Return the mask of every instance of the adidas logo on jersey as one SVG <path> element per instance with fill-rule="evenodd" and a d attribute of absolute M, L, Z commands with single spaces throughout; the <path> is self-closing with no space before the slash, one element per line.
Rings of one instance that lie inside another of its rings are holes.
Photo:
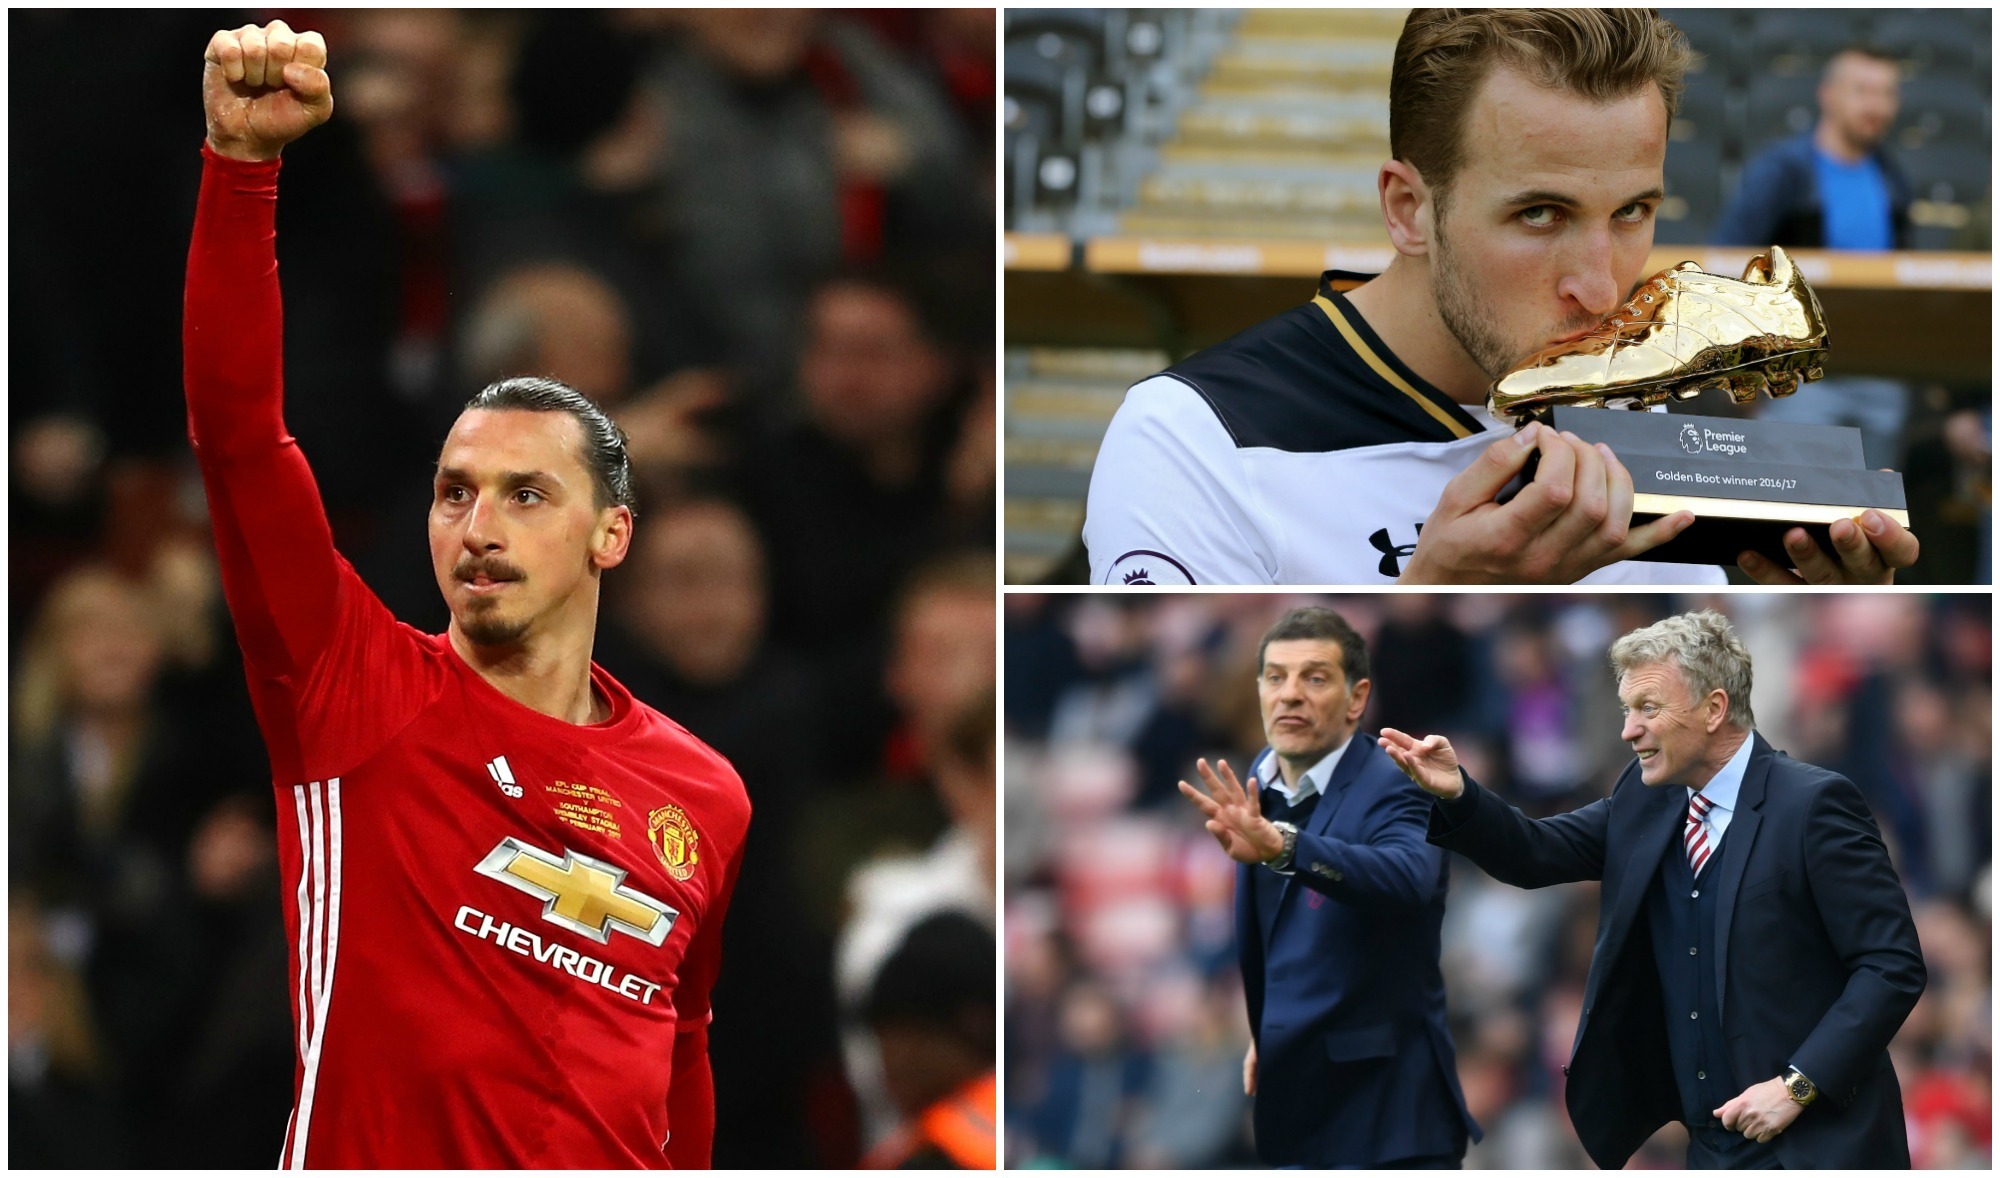
<path fill-rule="evenodd" d="M 498 785 L 502 793 L 513 798 L 523 797 L 523 788 L 517 784 L 506 759 L 503 755 L 485 764 L 489 774 Z"/>

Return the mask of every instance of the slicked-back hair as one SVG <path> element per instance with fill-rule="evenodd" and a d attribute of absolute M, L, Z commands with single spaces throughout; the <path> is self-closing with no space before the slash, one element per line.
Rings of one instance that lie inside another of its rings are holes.
<path fill-rule="evenodd" d="M 1390 139 L 1392 156 L 1418 170 L 1440 204 L 1463 161 L 1466 113 L 1479 86 L 1495 65 L 1507 65 L 1544 87 L 1567 91 L 1601 104 L 1625 98 L 1651 84 L 1658 87 L 1669 121 L 1678 108 L 1685 73 L 1695 59 L 1684 34 L 1652 9 L 1413 9 L 1395 49 L 1390 82 Z"/>
<path fill-rule="evenodd" d="M 1261 676 L 1268 646 L 1275 641 L 1300 640 L 1334 641 L 1340 648 L 1342 669 L 1350 688 L 1371 674 L 1365 642 L 1341 615 L 1326 607 L 1310 606 L 1291 609 L 1263 635 L 1258 652 L 1258 671 Z"/>
<path fill-rule="evenodd" d="M 623 506 L 638 514 L 625 434 L 595 403 L 570 386 L 553 378 L 525 376 L 508 378 L 489 384 L 467 402 L 464 410 L 521 410 L 544 413 L 565 412 L 578 422 L 582 437 L 581 459 L 591 475 L 597 508 Z"/>
<path fill-rule="evenodd" d="M 1728 722 L 1746 731 L 1756 727 L 1751 705 L 1752 665 L 1750 653 L 1725 616 L 1715 610 L 1700 610 L 1670 617 L 1620 637 L 1610 648 L 1611 666 L 1620 679 L 1636 667 L 1656 664 L 1677 666 L 1696 704 L 1714 690 L 1721 689 L 1728 695 Z"/>

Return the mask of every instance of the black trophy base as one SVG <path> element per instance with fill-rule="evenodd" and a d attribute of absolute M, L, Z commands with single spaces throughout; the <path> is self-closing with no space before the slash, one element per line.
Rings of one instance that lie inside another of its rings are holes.
<path fill-rule="evenodd" d="M 1635 526 L 1684 509 L 1694 511 L 1697 520 L 1678 537 L 1634 559 L 1675 563 L 1735 565 L 1741 552 L 1753 550 L 1785 568 L 1795 563 L 1782 546 L 1784 534 L 1802 526 L 1822 548 L 1831 550 L 1829 528 L 1836 519 L 1853 519 L 1872 507 L 1907 528 L 1909 521 L 1901 474 L 1865 468 L 1859 431 L 1851 428 L 1633 411 L 1557 406 L 1539 419 L 1555 428 L 1573 433 L 1588 443 L 1605 442 L 1632 475 Z"/>
<path fill-rule="evenodd" d="M 1761 520 L 1735 519 L 1702 512 L 1700 504 L 1691 502 L 1689 508 L 1696 511 L 1697 521 L 1681 534 L 1634 559 L 1659 562 L 1732 566 L 1738 564 L 1741 553 L 1752 550 L 1781 568 L 1791 568 L 1796 562 L 1784 549 L 1783 537 L 1792 527 L 1803 527 L 1821 549 L 1831 552 L 1830 524 L 1784 523 Z M 1662 518 L 1661 514 L 1634 512 L 1631 523 L 1635 528 Z"/>

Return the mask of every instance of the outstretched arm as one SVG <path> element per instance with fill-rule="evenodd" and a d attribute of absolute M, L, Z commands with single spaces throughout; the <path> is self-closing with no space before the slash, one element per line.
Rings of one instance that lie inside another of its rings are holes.
<path fill-rule="evenodd" d="M 1431 800 L 1417 791 L 1392 783 L 1388 791 L 1366 799 L 1367 808 L 1357 820 L 1362 835 L 1354 841 L 1300 831 L 1294 865 L 1298 882 L 1333 898 L 1417 909 L 1431 902 L 1443 883 L 1443 851 L 1427 843 L 1426 833 Z"/>
<path fill-rule="evenodd" d="M 202 183 L 189 259 L 184 308 L 184 374 L 190 436 L 204 476 L 225 591 L 246 657 L 255 675 L 275 679 L 301 680 L 331 638 L 339 576 L 332 538 L 313 476 L 283 423 L 282 311 L 274 247 L 278 155 L 283 146 L 328 117 L 332 103 L 324 43 L 315 32 L 295 36 L 282 22 L 215 33 L 205 53 L 203 95 L 208 127 Z"/>
<path fill-rule="evenodd" d="M 1425 823 L 1429 808 L 1421 793 L 1400 789 L 1367 802 L 1369 809 L 1358 822 L 1366 836 L 1354 841 L 1299 830 L 1291 865 L 1283 869 L 1309 888 L 1337 898 L 1415 907 L 1428 903 L 1439 883 L 1442 854 L 1426 842 Z M 1179 790 L 1203 814 L 1205 828 L 1233 860 L 1253 867 L 1281 857 L 1284 839 L 1273 823 L 1262 816 L 1257 778 L 1241 785 L 1225 760 L 1212 767 L 1204 758 L 1196 763 L 1206 791 L 1181 780 Z"/>
<path fill-rule="evenodd" d="M 1499 881 L 1524 889 L 1602 878 L 1610 803 L 1606 798 L 1572 812 L 1541 821 L 1532 820 L 1476 784 L 1460 767 L 1448 740 L 1438 734 L 1419 740 L 1397 730 L 1384 728 L 1379 745 L 1418 786 L 1438 799 L 1432 808 L 1427 841 L 1464 855 Z"/>

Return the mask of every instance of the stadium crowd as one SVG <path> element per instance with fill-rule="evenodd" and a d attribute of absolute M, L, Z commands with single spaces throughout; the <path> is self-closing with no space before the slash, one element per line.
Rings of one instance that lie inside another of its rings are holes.
<path fill-rule="evenodd" d="M 1006 1163 L 1011 1166 L 1196 1168 L 1253 1165 L 1241 1068 L 1249 1037 L 1232 933 L 1233 867 L 1174 788 L 1200 756 L 1227 758 L 1240 769 L 1264 743 L 1253 676 L 1259 635 L 1304 595 L 1112 598 L 1015 595 L 1005 598 L 1005 949 Z M 1991 1161 L 1991 614 L 1987 596 L 1680 596 L 1405 595 L 1327 598 L 1368 640 L 1375 691 L 1359 728 L 1447 734 L 1474 777 L 1537 817 L 1568 811 L 1605 794 L 1627 761 L 1606 650 L 1618 635 L 1684 609 L 1712 606 L 1730 615 L 1752 649 L 1758 730 L 1791 755 L 1847 774 L 1865 793 L 1910 896 L 1931 981 L 1892 1046 L 1918 1168 L 1987 1169 Z M 1455 858 L 1444 930 L 1443 969 L 1463 1091 L 1487 1137 L 1467 1155 L 1469 1168 L 1587 1168 L 1563 1107 L 1562 1087 L 1597 922 L 1593 886 L 1514 890 Z M 1633 1164 L 1679 1169 L 1686 1142 L 1677 1123 L 1658 1133 Z"/>
<path fill-rule="evenodd" d="M 553 375 L 602 403 L 627 432 L 641 492 L 633 557 L 609 577 L 595 656 L 636 693 L 734 760 L 756 813 L 728 925 L 712 1040 L 719 1167 L 851 1166 L 896 1120 L 864 1021 L 873 975 L 933 903 L 897 892 L 894 870 L 913 861 L 951 874 L 950 902 L 992 921 L 995 378 L 992 352 L 994 17 L 992 10 L 425 11 L 191 12 L 27 12 L 10 22 L 14 81 L 10 575 L 10 1165 L 268 1167 L 285 1132 L 294 1056 L 269 775 L 220 592 L 180 395 L 180 290 L 200 169 L 200 55 L 212 30 L 280 17 L 325 33 L 338 108 L 331 124 L 286 152 L 278 238 L 287 314 L 287 422 L 314 466 L 340 548 L 400 619 L 434 633 L 448 620 L 423 556 L 435 449 L 467 396 L 505 374 Z M 78 46 L 118 67 L 117 85 L 79 77 Z M 62 117 L 31 115 L 23 95 L 47 95 Z"/>

